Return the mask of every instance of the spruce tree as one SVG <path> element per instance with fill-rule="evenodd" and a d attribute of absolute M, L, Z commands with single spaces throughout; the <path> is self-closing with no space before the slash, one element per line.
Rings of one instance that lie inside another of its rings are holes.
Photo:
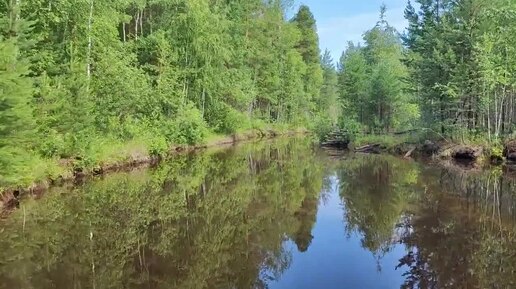
<path fill-rule="evenodd" d="M 26 33 L 29 29 L 28 24 L 20 16 L 20 8 L 14 0 L 7 2 L 1 2 L 3 6 L 1 10 L 6 12 L 0 20 L 0 95 L 0 187 L 15 181 L 12 177 L 19 173 L 27 157 L 27 150 L 29 146 L 29 134 L 31 126 L 31 114 L 30 105 L 32 93 L 32 82 L 29 76 L 29 63 L 23 53 L 29 43 Z"/>
<path fill-rule="evenodd" d="M 320 102 L 320 90 L 323 80 L 323 74 L 320 61 L 319 38 L 317 32 L 316 22 L 314 17 L 308 6 L 302 4 L 292 21 L 297 27 L 301 34 L 300 42 L 295 46 L 302 56 L 307 68 L 304 78 L 307 103 L 312 104 L 306 108 L 307 112 L 315 112 L 315 107 L 313 103 Z"/>

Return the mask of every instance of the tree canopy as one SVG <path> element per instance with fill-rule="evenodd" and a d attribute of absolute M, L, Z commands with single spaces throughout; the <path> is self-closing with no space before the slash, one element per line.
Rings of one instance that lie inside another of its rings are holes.
<path fill-rule="evenodd" d="M 10 0 L 1 2 L 0 41 L 0 72 L 1 76 L 0 135 L 0 187 L 21 181 L 13 168 L 22 164 L 19 156 L 26 155 L 33 164 L 40 164 L 45 159 L 78 159 L 85 163 L 104 161 L 106 150 L 119 144 L 133 143 L 154 154 L 162 154 L 173 144 L 199 144 L 211 134 L 230 134 L 243 130 L 264 128 L 269 125 L 308 126 L 315 115 L 326 114 L 330 107 L 321 97 L 323 78 L 315 19 L 307 6 L 302 6 L 292 20 L 285 17 L 289 2 L 271 1 L 151 0 L 81 0 L 77 1 L 55 0 Z M 51 169 L 39 166 L 43 174 L 52 174 Z"/>

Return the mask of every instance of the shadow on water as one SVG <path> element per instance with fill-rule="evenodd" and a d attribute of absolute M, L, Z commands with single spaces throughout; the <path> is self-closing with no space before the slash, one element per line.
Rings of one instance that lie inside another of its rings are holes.
<path fill-rule="evenodd" d="M 341 270 L 351 270 L 360 264 L 384 266 L 384 270 L 355 276 L 360 284 L 366 284 L 371 288 L 515 288 L 516 274 L 516 181 L 502 177 L 501 171 L 466 173 L 448 168 L 438 168 L 392 157 L 344 154 L 337 158 L 312 147 L 307 140 L 292 139 L 244 145 L 225 150 L 179 156 L 155 169 L 116 174 L 73 188 L 56 188 L 39 200 L 24 200 L 17 211 L 0 222 L 0 288 L 177 288 L 194 289 L 309 288 L 308 281 L 320 278 L 327 288 L 347 288 L 351 285 L 328 269 L 313 274 L 296 268 L 309 268 L 308 263 L 342 266 Z M 362 249 L 375 258 L 338 260 L 339 252 Z M 394 275 L 397 284 L 390 287 L 372 274 Z M 292 276 L 298 283 L 286 283 Z"/>

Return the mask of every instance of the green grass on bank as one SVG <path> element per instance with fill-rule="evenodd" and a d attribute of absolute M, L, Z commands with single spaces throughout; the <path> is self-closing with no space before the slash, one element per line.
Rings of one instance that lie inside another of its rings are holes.
<path fill-rule="evenodd" d="M 402 134 L 358 134 L 353 136 L 352 141 L 355 146 L 360 146 L 370 144 L 379 144 L 386 147 L 393 147 L 402 144 L 421 144 L 428 140 L 434 142 L 484 147 L 485 148 L 493 148 L 503 149 L 503 144 L 509 140 L 516 139 L 516 135 L 507 135 L 498 137 L 484 133 L 466 133 L 456 132 L 443 135 L 435 131 L 422 129 Z"/>
<path fill-rule="evenodd" d="M 378 144 L 384 147 L 394 147 L 401 144 L 406 143 L 413 142 L 417 140 L 412 137 L 404 135 L 356 135 L 352 142 L 355 147 L 358 147 L 370 144 Z"/>
<path fill-rule="evenodd" d="M 220 134 L 210 131 L 193 144 L 181 144 L 169 143 L 162 135 L 142 134 L 128 141 L 122 141 L 115 138 L 93 138 L 87 149 L 81 152 L 80 156 L 71 156 L 67 158 L 47 158 L 34 154 L 18 164 L 9 178 L 4 179 L 5 186 L 0 188 L 0 192 L 10 188 L 28 188 L 36 184 L 42 184 L 55 179 L 73 177 L 73 171 L 78 168 L 87 172 L 108 165 L 122 165 L 136 160 L 140 160 L 154 156 L 166 157 L 175 146 L 213 146 L 234 141 L 240 141 L 282 135 L 295 132 L 306 132 L 306 128 L 288 125 L 256 123 L 252 128 L 244 129 L 239 129 L 232 134 Z"/>

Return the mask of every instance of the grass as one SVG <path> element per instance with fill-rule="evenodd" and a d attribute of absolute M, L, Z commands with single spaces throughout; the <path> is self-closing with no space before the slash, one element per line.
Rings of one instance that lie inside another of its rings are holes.
<path fill-rule="evenodd" d="M 44 183 L 62 177 L 66 179 L 73 177 L 73 172 L 75 168 L 80 168 L 88 172 L 100 167 L 112 165 L 121 165 L 136 160 L 140 160 L 158 155 L 163 157 L 167 155 L 174 144 L 167 143 L 163 136 L 142 135 L 132 140 L 126 142 L 112 138 L 108 138 L 96 139 L 90 144 L 88 149 L 82 153 L 80 158 L 59 159 L 57 158 L 46 158 L 38 156 L 34 156 L 22 164 L 20 162 L 20 169 L 16 171 L 15 178 L 8 179 L 5 186 L 0 188 L 0 192 L 4 191 L 9 188 L 28 188 L 40 183 Z M 293 132 L 306 132 L 306 129 L 284 125 L 268 125 L 257 123 L 250 129 L 241 129 L 231 135 L 227 135 L 210 132 L 199 145 L 215 146 L 236 140 L 245 140 L 278 135 L 282 135 Z"/>
<path fill-rule="evenodd" d="M 106 163 L 111 163 L 129 160 L 144 156 L 148 156 L 150 151 L 150 145 L 148 141 L 143 139 L 133 139 L 128 142 L 124 143 L 117 141 L 107 141 L 100 144 L 96 148 L 93 152 L 92 156 L 94 160 Z"/>
<path fill-rule="evenodd" d="M 399 135 L 359 135 L 354 138 L 353 142 L 356 148 L 358 147 L 370 144 L 379 144 L 384 147 L 391 148 L 401 144 L 411 142 L 412 137 L 407 136 L 403 135 L 397 136 Z"/>

